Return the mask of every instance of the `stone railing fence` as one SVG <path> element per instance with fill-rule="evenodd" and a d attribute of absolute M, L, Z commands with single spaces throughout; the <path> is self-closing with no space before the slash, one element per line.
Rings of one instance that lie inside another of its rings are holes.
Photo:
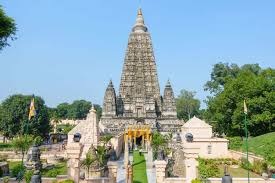
<path fill-rule="evenodd" d="M 238 160 L 244 157 L 246 158 L 246 154 L 242 152 L 231 150 L 229 150 L 228 153 L 228 158 L 230 158 Z M 248 157 L 249 162 L 252 163 L 255 161 L 261 161 L 265 160 L 261 157 L 251 154 L 249 154 Z"/>

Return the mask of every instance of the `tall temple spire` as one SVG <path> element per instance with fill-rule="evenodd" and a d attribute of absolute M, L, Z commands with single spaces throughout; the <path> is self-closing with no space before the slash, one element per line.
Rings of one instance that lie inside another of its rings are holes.
<path fill-rule="evenodd" d="M 135 24 L 132 30 L 134 32 L 147 32 L 147 28 L 144 23 L 144 20 L 141 8 L 139 8 L 138 13 Z"/>

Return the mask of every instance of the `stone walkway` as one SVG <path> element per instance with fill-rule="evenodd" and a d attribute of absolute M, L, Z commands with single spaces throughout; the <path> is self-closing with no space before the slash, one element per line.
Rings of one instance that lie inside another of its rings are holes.
<path fill-rule="evenodd" d="M 122 154 L 121 153 L 120 158 L 117 162 L 118 162 L 117 178 L 117 183 L 124 183 L 126 182 L 126 178 L 124 166 L 124 154 Z"/>
<path fill-rule="evenodd" d="M 151 166 L 147 160 L 148 159 L 147 155 L 149 154 L 145 153 L 144 154 L 144 158 L 145 156 L 147 171 L 146 169 L 147 175 L 148 183 L 156 183 L 156 172 L 154 166 L 153 168 L 151 163 Z"/>

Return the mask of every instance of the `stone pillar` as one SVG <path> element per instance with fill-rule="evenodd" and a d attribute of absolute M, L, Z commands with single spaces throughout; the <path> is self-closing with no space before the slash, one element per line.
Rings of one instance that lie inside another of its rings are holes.
<path fill-rule="evenodd" d="M 150 169 L 153 168 L 153 155 L 152 148 L 150 147 L 148 147 L 147 152 L 148 152 L 147 155 L 147 166 L 149 167 L 146 167 Z"/>
<path fill-rule="evenodd" d="M 156 172 L 156 183 L 163 183 L 165 179 L 165 171 L 167 163 L 166 161 L 162 160 L 156 160 L 154 161 Z"/>
<path fill-rule="evenodd" d="M 124 141 L 125 141 L 124 150 L 124 168 L 127 169 L 127 167 L 129 159 L 129 151 L 128 142 L 128 138 L 126 134 Z"/>
<path fill-rule="evenodd" d="M 75 142 L 71 142 L 67 147 L 67 153 L 68 161 L 67 165 L 68 169 L 68 178 L 74 180 L 75 183 L 77 183 L 79 182 L 80 170 L 80 157 L 83 149 L 83 145 L 81 143 Z"/>
<path fill-rule="evenodd" d="M 116 183 L 117 179 L 117 168 L 118 170 L 117 162 L 113 161 L 109 161 L 107 164 L 109 172 L 109 177 L 111 181 L 111 183 Z"/>
<path fill-rule="evenodd" d="M 185 159 L 184 161 L 186 172 L 186 183 L 191 183 L 192 180 L 196 178 L 197 178 L 197 169 L 198 163 L 196 159 L 198 156 L 200 148 L 199 147 L 195 147 L 195 145 L 191 143 L 187 143 L 184 149 L 184 155 Z"/>

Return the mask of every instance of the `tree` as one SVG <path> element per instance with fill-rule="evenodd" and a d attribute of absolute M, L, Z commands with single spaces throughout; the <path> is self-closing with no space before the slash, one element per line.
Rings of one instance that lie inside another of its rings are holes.
<path fill-rule="evenodd" d="M 70 106 L 68 110 L 68 118 L 71 119 L 82 119 L 86 118 L 87 115 L 92 106 L 91 102 L 83 100 L 75 100 Z"/>
<path fill-rule="evenodd" d="M 16 30 L 17 30 L 15 22 L 12 18 L 6 15 L 1 5 L 0 6 L 0 52 L 4 47 L 9 46 L 8 41 L 9 39 L 14 40 L 15 38 Z"/>
<path fill-rule="evenodd" d="M 29 108 L 32 96 L 24 95 L 12 95 L 3 101 L 0 107 L 1 108 L 0 113 L 0 129 L 5 137 L 11 138 L 20 134 L 28 133 L 37 136 L 41 136 L 43 137 L 47 135 L 50 129 L 49 118 L 47 108 L 44 101 L 41 97 L 35 97 L 35 102 L 36 116 L 29 120 L 28 118 Z"/>
<path fill-rule="evenodd" d="M 245 99 L 249 110 L 247 115 L 248 123 L 248 128 L 250 135 L 255 136 L 274 131 L 275 129 L 275 86 L 275 70 L 270 68 L 266 69 L 258 68 L 256 64 L 252 65 L 247 64 L 247 65 L 242 66 L 236 77 L 228 78 L 224 84 L 222 90 L 214 96 L 208 98 L 207 103 L 206 118 L 213 126 L 215 131 L 221 134 L 224 133 L 229 136 L 244 136 L 243 123 L 244 125 L 243 100 Z"/>
<path fill-rule="evenodd" d="M 89 179 L 89 172 L 91 171 L 89 171 L 92 166 L 96 160 L 96 157 L 92 157 L 92 155 L 89 151 L 86 155 L 86 158 L 80 162 L 80 166 L 85 168 L 86 169 L 87 169 L 88 177 Z"/>
<path fill-rule="evenodd" d="M 178 118 L 181 119 L 187 120 L 191 118 L 194 114 L 195 115 L 199 114 L 200 102 L 199 100 L 194 98 L 195 94 L 195 92 L 185 90 L 181 90 L 179 95 L 176 100 L 177 112 Z"/>
<path fill-rule="evenodd" d="M 58 105 L 56 109 L 55 109 L 57 113 L 57 117 L 58 117 L 61 119 L 85 119 L 90 110 L 92 106 L 91 102 L 83 100 L 75 100 L 72 104 L 66 103 L 62 103 Z M 101 108 L 99 105 L 95 105 L 95 107 L 97 111 L 97 115 L 101 115 Z M 53 108 L 52 110 L 54 110 Z"/>
<path fill-rule="evenodd" d="M 211 93 L 216 94 L 222 91 L 226 82 L 237 77 L 240 72 L 245 70 L 250 71 L 255 74 L 257 75 L 260 73 L 261 69 L 259 65 L 257 64 L 246 64 L 241 67 L 234 63 L 230 65 L 228 63 L 224 63 L 218 62 L 220 63 L 215 64 L 212 70 L 211 75 L 211 80 L 206 82 L 207 83 L 203 86 L 205 90 L 210 92 Z"/>

